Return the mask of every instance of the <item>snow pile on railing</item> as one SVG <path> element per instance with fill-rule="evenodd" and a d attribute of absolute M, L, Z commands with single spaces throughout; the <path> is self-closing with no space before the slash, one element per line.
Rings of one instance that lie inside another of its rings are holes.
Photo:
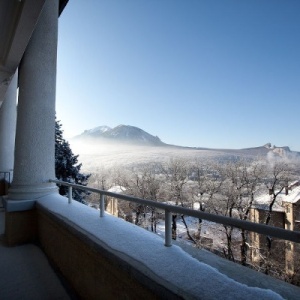
<path fill-rule="evenodd" d="M 99 218 L 99 212 L 89 207 L 75 201 L 68 205 L 67 199 L 58 195 L 50 195 L 38 200 L 38 205 L 74 225 L 74 228 L 78 227 L 94 237 L 98 240 L 100 245 L 106 248 L 111 252 L 119 256 L 151 278 L 171 289 L 172 291 L 185 298 L 200 299 L 241 299 L 283 299 L 278 294 L 272 291 L 254 287 L 250 287 L 239 283 L 229 278 L 215 269 L 193 258 L 177 246 L 169 247 L 164 246 L 160 237 L 139 227 L 120 219 L 107 215 L 103 218 Z"/>

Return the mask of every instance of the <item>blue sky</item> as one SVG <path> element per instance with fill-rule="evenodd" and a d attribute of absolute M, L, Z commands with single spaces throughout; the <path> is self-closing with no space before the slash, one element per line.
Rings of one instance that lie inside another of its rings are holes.
<path fill-rule="evenodd" d="M 259 146 L 269 142 L 278 146 L 290 146 L 292 150 L 300 150 L 299 126 L 300 118 L 300 0 L 108 0 L 70 0 L 59 20 L 59 31 L 57 89 L 57 117 L 61 120 L 66 139 L 100 125 L 116 126 L 120 124 L 137 126 L 154 135 L 158 135 L 164 142 L 178 145 L 217 148 L 243 148 Z"/>

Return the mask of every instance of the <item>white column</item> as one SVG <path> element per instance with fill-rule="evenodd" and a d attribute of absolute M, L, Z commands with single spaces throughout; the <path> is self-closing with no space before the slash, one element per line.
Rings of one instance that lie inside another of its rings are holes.
<path fill-rule="evenodd" d="M 0 171 L 5 172 L 10 172 L 10 178 L 12 178 L 12 173 L 14 162 L 14 148 L 15 142 L 16 120 L 16 104 L 17 92 L 18 70 L 13 77 L 7 90 L 5 95 L 4 100 L 0 108 Z M 0 174 L 0 179 L 3 178 L 6 180 L 9 178 L 3 177 L 3 174 Z"/>
<path fill-rule="evenodd" d="M 57 42 L 58 18 L 58 0 L 46 0 L 45 4 L 33 34 L 24 54 L 22 61 L 19 68 L 19 94 L 15 153 L 14 178 L 8 196 L 8 200 L 33 200 L 43 196 L 57 191 L 56 184 L 49 183 L 49 179 L 55 178 L 55 104 L 56 82 Z"/>

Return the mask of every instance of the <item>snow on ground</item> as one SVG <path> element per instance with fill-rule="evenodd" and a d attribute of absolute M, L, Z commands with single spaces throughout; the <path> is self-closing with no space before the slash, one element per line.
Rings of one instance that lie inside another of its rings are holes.
<path fill-rule="evenodd" d="M 243 299 L 243 300 L 256 298 L 261 299 L 282 299 L 278 294 L 270 290 L 266 290 L 254 287 L 249 287 L 233 280 L 222 274 L 215 269 L 193 258 L 177 246 L 165 247 L 162 239 L 158 236 L 139 227 L 118 218 L 107 215 L 101 219 L 98 211 L 75 201 L 68 205 L 67 199 L 58 195 L 48 195 L 37 202 L 44 208 L 54 213 L 61 218 L 66 220 L 70 223 L 81 228 L 98 239 L 101 245 L 117 255 L 122 257 L 150 277 L 155 278 L 159 277 L 159 282 L 167 286 L 171 286 L 178 295 L 184 295 L 192 299 L 217 299 L 221 297 L 223 299 Z"/>
<path fill-rule="evenodd" d="M 0 283 L 0 299 L 4 300 L 23 299 L 21 300 L 60 299 L 71 299 L 54 271 L 50 265 L 47 258 L 40 248 L 32 244 L 28 244 L 15 247 L 9 247 L 3 246 L 0 242 L 0 262 L 1 266 L 0 273 L 1 278 Z"/>
<path fill-rule="evenodd" d="M 0 279 L 0 299 L 4 300 L 23 299 L 21 300 L 60 299 L 71 299 L 57 275 L 51 267 L 47 258 L 41 249 L 35 245 L 29 244 L 12 247 L 7 247 L 3 241 L 3 237 L 5 225 L 5 213 L 2 207 L 2 200 L 0 196 Z"/>
<path fill-rule="evenodd" d="M 201 227 L 201 236 L 203 241 L 203 237 L 206 238 L 207 242 L 201 242 L 204 247 L 205 245 L 212 250 L 216 250 L 223 253 L 223 248 L 226 247 L 226 238 L 223 226 L 220 224 L 204 220 L 203 219 Z M 193 245 L 194 243 L 189 240 L 187 233 L 186 228 L 181 218 L 179 216 L 177 219 L 177 237 L 178 241 L 183 242 L 187 244 Z M 185 217 L 185 220 L 188 226 L 189 231 L 193 238 L 194 233 L 197 233 L 199 224 L 197 218 L 189 217 Z M 165 231 L 165 225 L 164 220 L 160 219 L 159 218 L 157 226 L 157 234 L 164 237 Z M 240 231 L 238 229 L 234 229 L 232 234 L 234 243 L 240 245 L 241 239 Z M 240 249 L 238 246 L 238 251 L 234 251 L 235 253 L 235 258 L 239 258 L 240 253 Z M 212 239 L 212 244 L 208 246 L 207 243 L 209 243 L 208 239 Z M 150 226 L 145 229 L 151 230 Z"/>

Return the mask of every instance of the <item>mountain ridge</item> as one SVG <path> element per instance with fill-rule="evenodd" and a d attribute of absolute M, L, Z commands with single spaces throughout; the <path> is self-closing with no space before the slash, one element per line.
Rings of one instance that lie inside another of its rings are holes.
<path fill-rule="evenodd" d="M 162 146 L 167 145 L 162 142 L 158 136 L 154 136 L 143 130 L 137 127 L 129 125 L 122 125 L 122 124 L 112 128 L 105 125 L 96 127 L 92 129 L 86 130 L 81 134 L 75 137 L 75 139 L 96 139 L 94 138 L 115 142 L 120 142 L 132 144 L 137 145 Z"/>
<path fill-rule="evenodd" d="M 122 124 L 112 128 L 108 126 L 104 125 L 99 126 L 85 131 L 79 135 L 73 138 L 76 140 L 88 141 L 89 140 L 93 141 L 97 140 L 111 143 L 120 144 L 118 143 L 133 145 L 149 146 L 172 147 L 184 149 L 199 150 L 222 151 L 229 153 L 242 153 L 254 155 L 271 155 L 283 157 L 300 156 L 300 152 L 293 151 L 292 152 L 288 146 L 277 147 L 271 143 L 267 143 L 261 146 L 248 148 L 236 149 L 219 149 L 203 147 L 192 147 L 173 145 L 165 143 L 157 136 L 152 135 L 138 127 L 129 125 L 124 125 Z"/>

